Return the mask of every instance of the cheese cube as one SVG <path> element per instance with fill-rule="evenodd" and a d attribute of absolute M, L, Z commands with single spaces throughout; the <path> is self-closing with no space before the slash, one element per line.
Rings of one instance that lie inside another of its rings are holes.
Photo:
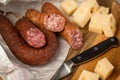
<path fill-rule="evenodd" d="M 107 58 L 103 58 L 102 60 L 98 61 L 98 62 L 95 68 L 94 72 L 98 73 L 100 76 L 102 80 L 106 80 L 111 74 L 114 68 L 114 66 L 109 62 Z"/>
<path fill-rule="evenodd" d="M 75 13 L 73 15 L 72 20 L 74 23 L 82 28 L 84 28 L 84 27 L 87 23 L 89 20 L 91 16 L 91 14 L 89 10 L 79 7 Z"/>
<path fill-rule="evenodd" d="M 102 25 L 103 27 L 102 23 L 102 19 L 104 18 L 104 15 L 107 15 L 109 11 L 109 8 L 108 8 L 101 6 L 97 9 L 97 10 L 92 16 L 90 21 L 88 30 L 91 32 L 98 33 L 98 34 L 102 34 L 103 32 Z"/>
<path fill-rule="evenodd" d="M 99 75 L 96 73 L 91 72 L 86 70 L 83 70 L 78 80 L 99 80 Z"/>
<path fill-rule="evenodd" d="M 100 6 L 96 12 L 100 14 L 108 14 L 109 12 L 109 8 L 108 8 L 101 6 Z"/>
<path fill-rule="evenodd" d="M 105 18 L 102 19 L 103 24 L 102 28 L 105 35 L 105 36 L 110 37 L 114 36 L 114 35 L 116 31 L 116 22 L 114 16 L 111 14 L 108 15 L 103 17 Z"/>
<path fill-rule="evenodd" d="M 96 14 L 104 15 L 109 13 L 109 8 L 103 7 L 105 6 L 101 6 L 95 11 L 97 12 L 94 12 L 93 16 Z"/>
<path fill-rule="evenodd" d="M 96 0 L 86 0 L 86 5 L 87 5 L 90 7 L 91 13 L 97 12 L 96 11 L 99 7 L 99 5 Z"/>
<path fill-rule="evenodd" d="M 96 0 L 87 0 L 82 3 L 80 5 L 77 9 L 73 14 L 72 18 L 73 22 L 82 28 L 86 25 L 91 17 L 92 13 L 96 11 L 99 6 Z"/>
<path fill-rule="evenodd" d="M 78 5 L 74 0 L 63 0 L 65 1 L 60 4 L 60 5 L 63 10 L 68 16 L 72 15 L 73 12 L 77 9 Z"/>
<path fill-rule="evenodd" d="M 96 14 L 91 18 L 88 29 L 90 32 L 99 33 L 97 34 L 102 34 L 103 32 L 101 21 L 103 17 L 101 16 L 103 15 L 97 14 Z"/>

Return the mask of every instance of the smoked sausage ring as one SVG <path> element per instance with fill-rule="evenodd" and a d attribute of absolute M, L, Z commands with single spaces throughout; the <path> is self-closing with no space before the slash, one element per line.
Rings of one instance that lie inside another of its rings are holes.
<path fill-rule="evenodd" d="M 46 45 L 44 47 L 40 48 L 34 48 L 25 43 L 18 33 L 16 29 L 13 25 L 5 16 L 1 15 L 0 16 L 0 33 L 7 44 L 9 48 L 12 52 L 18 59 L 24 63 L 28 64 L 29 65 L 35 66 L 42 65 L 48 62 L 55 54 L 57 50 L 57 40 L 55 34 L 43 28 L 41 28 L 41 31 L 45 34 L 46 38 Z"/>

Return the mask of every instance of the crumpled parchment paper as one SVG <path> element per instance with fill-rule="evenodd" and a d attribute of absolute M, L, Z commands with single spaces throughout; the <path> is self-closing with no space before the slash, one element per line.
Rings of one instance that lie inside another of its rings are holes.
<path fill-rule="evenodd" d="M 62 64 L 66 57 L 68 53 L 70 47 L 67 42 L 60 37 L 59 36 L 57 37 L 58 39 L 59 44 L 58 49 L 55 56 L 53 58 L 50 62 L 45 65 L 35 67 L 24 64 L 17 59 L 12 53 L 9 49 L 5 42 L 4 41 L 0 35 L 0 45 L 2 45 L 2 46 L 6 52 L 10 60 L 14 65 L 15 69 L 14 71 L 8 74 L 7 73 L 8 80 L 50 80 L 52 77 Z M 17 15 L 21 17 L 25 14 L 26 10 L 30 8 L 34 8 L 38 10 L 40 10 L 41 6 L 43 2 L 43 0 L 38 0 L 37 2 L 37 0 L 32 2 L 28 2 L 12 1 L 10 2 L 6 5 L 0 4 L 0 10 L 2 10 L 8 12 L 13 12 L 17 14 Z M 8 15 L 7 17 L 11 20 L 14 25 L 17 19 L 16 17 L 12 15 Z M 54 0 L 55 2 L 52 3 L 56 4 L 56 1 L 57 0 Z M 29 77 L 29 79 L 24 77 L 27 76 Z M 24 78 L 21 78 L 22 77 Z"/>

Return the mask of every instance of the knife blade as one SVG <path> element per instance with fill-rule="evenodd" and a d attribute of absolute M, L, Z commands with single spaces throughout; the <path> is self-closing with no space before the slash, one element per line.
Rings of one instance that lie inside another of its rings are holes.
<path fill-rule="evenodd" d="M 119 46 L 118 45 L 118 41 L 117 37 L 111 37 L 107 39 L 92 47 L 85 51 L 80 54 L 78 54 L 78 55 L 63 63 L 61 67 L 59 69 L 51 79 L 52 80 L 58 80 L 68 75 L 72 72 L 72 69 L 74 65 L 79 65 L 88 61 L 89 61 L 94 58 L 100 55 L 104 52 L 105 54 L 105 51 L 109 50 L 111 48 Z"/>

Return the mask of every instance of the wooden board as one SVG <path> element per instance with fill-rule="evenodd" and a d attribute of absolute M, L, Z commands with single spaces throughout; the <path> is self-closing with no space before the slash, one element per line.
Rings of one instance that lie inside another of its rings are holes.
<path fill-rule="evenodd" d="M 106 57 L 108 58 L 111 63 L 115 66 L 114 72 L 112 74 L 108 79 L 109 80 L 116 80 L 116 79 L 120 74 L 120 61 L 119 63 L 120 59 L 120 44 L 117 48 L 113 48 L 106 52 L 104 52 L 106 53 L 102 55 L 91 61 L 81 65 L 74 67 L 73 72 L 73 73 L 66 77 L 61 80 L 78 80 L 79 77 L 82 71 L 83 70 L 85 69 L 90 71 L 94 71 L 95 66 L 97 62 L 98 61 L 103 58 Z M 69 54 L 66 60 L 67 60 L 73 57 L 79 53 L 85 50 L 98 43 L 106 39 L 107 38 L 103 35 L 100 35 L 88 32 L 87 30 L 86 32 L 86 29 L 81 30 L 83 31 L 84 35 L 86 35 L 85 37 L 84 44 L 83 48 L 79 50 L 76 50 L 70 49 Z M 120 41 L 120 6 L 116 1 L 110 0 L 99 0 L 98 2 L 102 5 L 103 5 L 107 6 L 111 8 L 111 12 L 112 12 L 117 22 L 117 31 L 115 36 L 119 39 L 119 43 Z M 112 6 L 111 4 L 112 2 Z"/>

